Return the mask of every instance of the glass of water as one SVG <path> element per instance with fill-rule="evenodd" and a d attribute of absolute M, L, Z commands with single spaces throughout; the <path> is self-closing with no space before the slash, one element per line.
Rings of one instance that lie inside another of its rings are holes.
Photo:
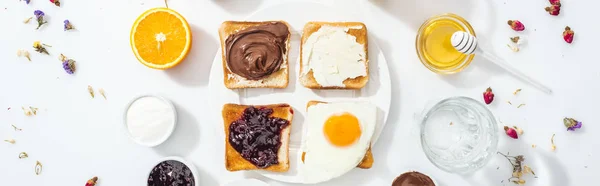
<path fill-rule="evenodd" d="M 466 97 L 450 97 L 441 101 L 429 108 L 425 108 L 420 125 L 421 144 L 424 152 L 428 158 L 434 165 L 443 170 L 452 173 L 465 174 L 470 173 L 484 166 L 496 152 L 499 138 L 498 132 L 499 130 L 495 118 L 485 105 L 479 101 Z"/>

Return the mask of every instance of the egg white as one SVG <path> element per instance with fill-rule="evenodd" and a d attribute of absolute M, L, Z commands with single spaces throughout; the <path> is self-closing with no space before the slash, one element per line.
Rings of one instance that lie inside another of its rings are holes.
<path fill-rule="evenodd" d="M 370 146 L 371 141 L 376 125 L 376 114 L 377 110 L 374 105 L 367 103 L 331 103 L 314 105 L 309 107 L 307 113 L 307 118 L 305 122 L 307 126 L 307 131 L 305 141 L 303 144 L 303 151 L 306 152 L 302 168 L 305 177 L 306 183 L 317 183 L 341 176 L 354 168 L 361 162 Z M 331 144 L 327 139 L 323 131 L 324 124 L 329 117 L 338 114 L 347 112 L 353 115 L 358 119 L 361 130 L 361 135 L 359 139 L 351 145 L 344 147 L 338 147 Z"/>

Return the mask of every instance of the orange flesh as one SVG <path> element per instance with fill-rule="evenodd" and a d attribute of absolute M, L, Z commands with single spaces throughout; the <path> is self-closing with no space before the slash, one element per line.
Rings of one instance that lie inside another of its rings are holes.
<path fill-rule="evenodd" d="M 187 40 L 187 36 L 188 32 L 181 19 L 168 12 L 157 11 L 159 12 L 154 12 L 148 15 L 139 22 L 133 37 L 133 43 L 141 59 L 149 63 L 160 65 L 171 63 L 177 60 L 185 51 Z"/>

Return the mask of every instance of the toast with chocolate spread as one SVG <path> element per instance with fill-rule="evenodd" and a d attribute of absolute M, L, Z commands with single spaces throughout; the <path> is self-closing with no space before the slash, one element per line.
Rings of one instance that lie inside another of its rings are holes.
<path fill-rule="evenodd" d="M 224 104 L 222 112 L 222 116 L 224 124 L 225 139 L 226 143 L 225 152 L 225 166 L 228 171 L 251 170 L 263 170 L 275 172 L 285 172 L 289 170 L 289 144 L 291 127 L 293 116 L 293 110 L 288 104 L 252 105 Z"/>
<path fill-rule="evenodd" d="M 286 22 L 282 21 L 248 22 L 224 21 L 219 30 L 221 45 L 224 76 L 224 83 L 226 87 L 230 89 L 253 88 L 286 88 L 289 82 L 289 66 L 288 57 L 290 46 L 290 34 L 289 26 Z"/>

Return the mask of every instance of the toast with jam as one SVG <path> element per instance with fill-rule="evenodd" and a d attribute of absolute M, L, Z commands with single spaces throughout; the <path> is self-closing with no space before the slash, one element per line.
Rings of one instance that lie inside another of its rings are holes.
<path fill-rule="evenodd" d="M 288 104 L 252 105 L 224 104 L 222 111 L 222 116 L 224 124 L 225 139 L 226 143 L 225 152 L 225 166 L 228 171 L 253 170 L 263 170 L 275 172 L 285 172 L 289 170 L 289 144 L 291 127 L 293 116 L 293 110 Z"/>
<path fill-rule="evenodd" d="M 219 33 L 221 44 L 224 78 L 224 83 L 226 87 L 230 89 L 253 88 L 286 88 L 289 81 L 289 66 L 288 57 L 290 46 L 290 28 L 286 22 L 282 21 L 248 22 L 230 21 L 226 21 L 221 24 Z"/>

